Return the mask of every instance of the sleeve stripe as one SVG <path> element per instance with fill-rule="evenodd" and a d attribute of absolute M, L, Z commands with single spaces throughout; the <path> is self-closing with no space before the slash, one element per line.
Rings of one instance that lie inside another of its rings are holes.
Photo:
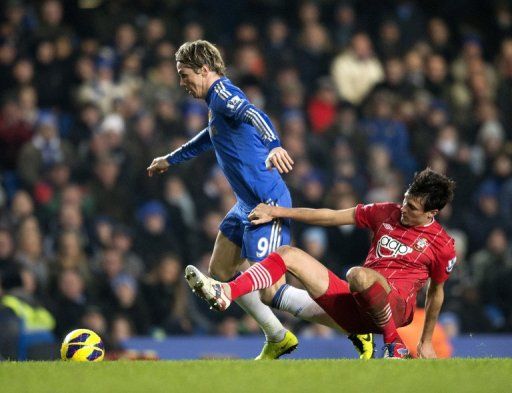
<path fill-rule="evenodd" d="M 258 112 L 252 108 L 250 108 L 246 111 L 247 115 L 252 121 L 256 128 L 260 130 L 263 134 L 263 136 L 267 138 L 270 142 L 276 139 L 276 137 L 272 130 Z"/>
<path fill-rule="evenodd" d="M 214 88 L 215 91 L 222 99 L 227 100 L 231 95 L 231 94 L 225 87 L 222 82 L 219 82 Z"/>

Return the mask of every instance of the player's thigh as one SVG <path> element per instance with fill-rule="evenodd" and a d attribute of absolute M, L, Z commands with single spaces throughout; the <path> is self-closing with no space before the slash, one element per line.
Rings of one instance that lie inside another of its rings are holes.
<path fill-rule="evenodd" d="M 242 245 L 242 256 L 252 263 L 261 261 L 281 246 L 290 244 L 291 237 L 290 230 L 290 224 L 289 220 L 284 220 L 278 219 L 266 224 L 256 226 L 249 223 L 245 224 Z"/>
<path fill-rule="evenodd" d="M 320 262 L 305 252 L 297 248 L 288 246 L 278 248 L 277 253 L 281 255 L 287 267 L 288 272 L 292 274 L 300 280 L 312 298 L 316 298 L 322 296 L 327 290 L 329 286 L 329 270 Z"/>
<path fill-rule="evenodd" d="M 243 262 L 241 255 L 241 251 L 240 247 L 219 231 L 215 243 L 209 267 L 209 274 L 222 281 L 226 281 L 232 278 L 238 270 L 239 265 Z"/>

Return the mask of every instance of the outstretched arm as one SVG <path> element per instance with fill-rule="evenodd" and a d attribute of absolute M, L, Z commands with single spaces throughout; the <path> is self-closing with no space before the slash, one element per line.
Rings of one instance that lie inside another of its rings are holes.
<path fill-rule="evenodd" d="M 299 208 L 288 208 L 263 204 L 259 204 L 249 215 L 251 222 L 256 225 L 266 223 L 271 221 L 275 218 L 286 218 L 302 222 L 313 225 L 327 226 L 351 225 L 355 224 L 355 207 L 342 210 L 321 209 Z"/>
<path fill-rule="evenodd" d="M 417 349 L 418 356 L 421 358 L 436 358 L 437 356 L 432 344 L 432 337 L 434 330 L 444 299 L 444 283 L 435 283 L 431 278 L 426 295 L 425 314 L 425 319 L 422 334 Z"/>
<path fill-rule="evenodd" d="M 197 156 L 203 152 L 213 148 L 210 136 L 207 127 L 201 131 L 193 138 L 179 148 L 167 155 L 155 158 L 147 169 L 148 174 L 150 177 L 155 173 L 164 173 L 168 169 L 170 165 L 181 163 Z"/>

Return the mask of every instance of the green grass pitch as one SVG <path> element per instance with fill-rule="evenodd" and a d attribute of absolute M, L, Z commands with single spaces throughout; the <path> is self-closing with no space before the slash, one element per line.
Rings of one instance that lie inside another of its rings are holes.
<path fill-rule="evenodd" d="M 28 393 L 51 392 L 85 392 L 90 393 L 113 392 L 172 392 L 196 393 L 207 392 L 215 393 L 284 392 L 334 392 L 338 393 L 359 392 L 379 393 L 384 392 L 479 392 L 512 392 L 512 359 L 453 359 L 449 360 L 407 360 L 403 361 L 379 360 L 366 361 L 352 360 L 290 360 L 268 361 L 222 360 L 180 361 L 125 361 L 92 363 L 54 362 L 0 362 L 0 393 L 19 392 Z"/>

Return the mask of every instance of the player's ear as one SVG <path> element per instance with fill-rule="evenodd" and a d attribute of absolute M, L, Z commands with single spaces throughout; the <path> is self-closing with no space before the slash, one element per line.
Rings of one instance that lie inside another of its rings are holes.
<path fill-rule="evenodd" d="M 435 210 L 432 210 L 428 212 L 427 211 L 429 219 L 431 219 L 435 217 L 439 212 L 439 210 L 437 209 L 433 209 Z"/>
<path fill-rule="evenodd" d="M 201 68 L 201 75 L 204 77 L 206 77 L 209 71 L 210 71 L 207 65 L 203 65 Z"/>

